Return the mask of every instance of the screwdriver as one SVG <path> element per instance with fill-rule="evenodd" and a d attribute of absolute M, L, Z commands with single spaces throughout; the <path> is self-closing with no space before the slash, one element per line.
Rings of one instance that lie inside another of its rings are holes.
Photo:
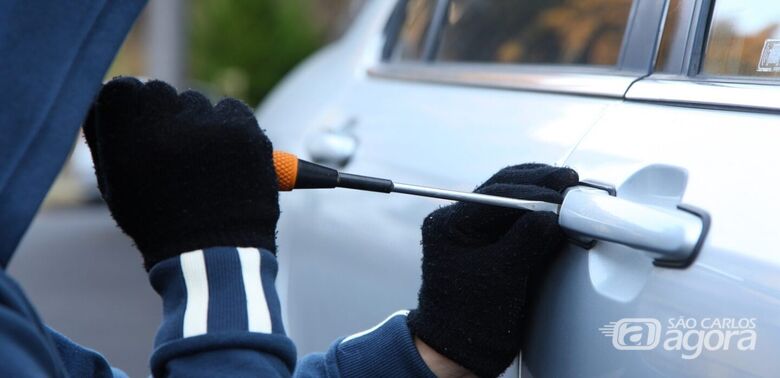
<path fill-rule="evenodd" d="M 274 151 L 273 156 L 275 170 L 278 178 L 280 191 L 291 191 L 295 189 L 307 189 L 344 188 L 383 193 L 400 193 L 435 198 L 535 211 L 549 211 L 557 214 L 561 208 L 559 204 L 537 201 L 518 199 L 474 193 L 434 188 L 393 182 L 387 179 L 344 173 L 328 167 L 299 159 L 296 155 L 282 151 Z"/>

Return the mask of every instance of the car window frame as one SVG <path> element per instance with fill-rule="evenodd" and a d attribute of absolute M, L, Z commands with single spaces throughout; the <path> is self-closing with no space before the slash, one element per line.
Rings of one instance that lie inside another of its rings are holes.
<path fill-rule="evenodd" d="M 547 64 L 510 64 L 436 61 L 435 58 L 450 0 L 437 0 L 435 12 L 428 27 L 421 61 L 397 61 L 390 59 L 404 21 L 403 13 L 407 0 L 398 0 L 385 29 L 385 43 L 382 50 L 382 58 L 378 64 L 368 69 L 368 74 L 373 77 L 457 85 L 547 92 L 617 98 L 623 98 L 633 82 L 649 74 L 655 61 L 656 52 L 667 1 L 647 0 L 633 0 L 626 27 L 617 64 L 609 67 L 599 66 Z"/>
<path fill-rule="evenodd" d="M 685 19 L 691 19 L 686 38 L 671 45 L 669 57 L 675 58 L 669 64 L 673 69 L 654 73 L 633 83 L 626 94 L 626 100 L 705 108 L 765 112 L 775 113 L 780 112 L 780 104 L 775 100 L 780 93 L 780 79 L 774 78 L 743 76 L 731 76 L 707 74 L 701 72 L 711 22 L 716 0 L 682 0 L 694 3 Z"/>

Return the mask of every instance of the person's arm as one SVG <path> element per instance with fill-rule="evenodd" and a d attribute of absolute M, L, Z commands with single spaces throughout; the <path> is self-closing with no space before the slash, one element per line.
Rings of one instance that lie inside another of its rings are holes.
<path fill-rule="evenodd" d="M 118 78 L 104 85 L 83 128 L 93 156 L 99 189 L 119 227 L 132 238 L 140 251 L 154 288 L 163 297 L 164 317 L 155 341 L 151 372 L 156 376 L 289 376 L 295 369 L 295 348 L 282 327 L 278 297 L 273 284 L 276 275 L 275 234 L 279 215 L 278 186 L 272 159 L 272 146 L 246 105 L 229 98 L 214 106 L 201 94 L 190 91 L 179 94 L 166 83 L 155 81 L 144 84 L 132 78 Z M 380 376 L 464 376 L 473 372 L 480 376 L 497 375 L 507 367 L 519 349 L 520 324 L 531 274 L 563 240 L 553 215 L 459 203 L 433 212 L 423 224 L 423 280 L 417 310 L 392 315 L 381 326 L 336 341 L 326 353 L 306 356 L 295 371 L 297 376 Z M 561 203 L 561 190 L 577 181 L 574 171 L 539 165 L 526 165 L 504 169 L 476 190 L 480 193 L 549 201 Z"/>
<path fill-rule="evenodd" d="M 437 377 L 419 353 L 414 340 L 406 324 L 408 311 L 403 310 L 392 314 L 373 328 L 336 340 L 325 353 L 316 353 L 308 355 L 301 360 L 295 373 L 295 377 L 340 377 L 372 377 L 376 376 L 397 377 Z"/>
<path fill-rule="evenodd" d="M 100 354 L 77 344 L 43 324 L 30 303 L 16 282 L 8 276 L 4 270 L 0 269 L 0 355 L 2 359 L 0 366 L 0 377 L 127 377 L 125 373 L 118 369 L 112 368 Z"/>
<path fill-rule="evenodd" d="M 163 320 L 157 334 L 151 363 L 154 376 L 212 377 L 217 376 L 290 376 L 296 364 L 295 347 L 283 330 L 279 302 L 274 283 L 277 270 L 275 236 L 279 213 L 277 183 L 272 161 L 272 145 L 259 127 L 250 109 L 238 101 L 227 99 L 214 106 L 200 94 L 190 91 L 179 94 L 171 87 L 159 81 L 143 83 L 131 78 L 119 78 L 107 83 L 101 91 L 85 123 L 84 132 L 92 154 L 100 191 L 119 227 L 132 238 L 140 251 L 153 286 L 163 299 Z M 404 318 L 392 319 L 377 331 L 339 341 L 325 354 L 308 357 L 296 372 L 299 376 L 361 376 L 390 369 L 402 375 L 432 376 L 415 347 Z"/>
<path fill-rule="evenodd" d="M 275 235 L 279 212 L 277 183 L 272 161 L 272 145 L 258 125 L 250 109 L 238 100 L 226 99 L 214 106 L 201 94 L 191 91 L 178 94 L 174 88 L 160 81 L 144 83 L 132 78 L 117 78 L 103 86 L 85 122 L 84 133 L 92 153 L 99 189 L 119 227 L 131 237 L 140 251 L 152 285 L 163 299 L 163 320 L 155 339 L 151 368 L 154 376 L 212 377 L 217 376 L 290 376 L 296 361 L 295 347 L 284 331 L 274 281 L 277 269 Z"/>
<path fill-rule="evenodd" d="M 155 342 L 155 349 L 151 361 L 154 376 L 210 377 L 223 375 L 236 376 L 287 376 L 293 372 L 298 377 L 351 376 L 355 377 L 376 376 L 455 377 L 448 374 L 433 374 L 431 370 L 443 364 L 446 359 L 424 360 L 432 353 L 420 354 L 406 324 L 406 311 L 395 313 L 377 327 L 336 341 L 326 353 L 314 354 L 305 357 L 295 370 L 295 348 L 282 327 L 280 307 L 274 284 L 277 268 L 276 259 L 270 252 L 253 248 L 235 248 L 219 247 L 185 253 L 176 258 L 167 259 L 155 265 L 150 272 L 152 284 L 164 299 L 164 319 Z"/>
<path fill-rule="evenodd" d="M 564 245 L 565 237 L 558 225 L 556 214 L 465 203 L 458 203 L 435 210 L 424 220 L 422 228 L 422 285 L 419 292 L 418 307 L 409 314 L 408 325 L 413 335 L 419 340 L 418 346 L 427 361 L 438 361 L 437 375 L 458 376 L 471 372 L 480 377 L 493 377 L 502 373 L 519 353 L 524 330 L 524 319 L 530 310 L 526 299 L 537 291 L 551 258 Z M 578 182 L 578 174 L 569 168 L 558 168 L 542 164 L 523 164 L 504 168 L 476 189 L 476 193 L 557 203 L 563 200 L 562 191 Z"/>
<path fill-rule="evenodd" d="M 415 345 L 422 359 L 433 373 L 440 378 L 446 377 L 451 378 L 467 378 L 476 377 L 476 375 L 472 372 L 441 354 L 426 344 L 420 339 L 415 337 Z"/>
<path fill-rule="evenodd" d="M 295 346 L 285 333 L 282 324 L 279 300 L 274 285 L 277 268 L 276 259 L 272 253 L 264 249 L 237 247 L 212 247 L 188 252 L 156 263 L 149 273 L 152 284 L 163 300 L 163 320 L 155 339 L 155 347 L 151 360 L 152 373 L 156 376 L 195 377 L 234 376 L 289 376 L 294 368 L 296 360 Z"/>

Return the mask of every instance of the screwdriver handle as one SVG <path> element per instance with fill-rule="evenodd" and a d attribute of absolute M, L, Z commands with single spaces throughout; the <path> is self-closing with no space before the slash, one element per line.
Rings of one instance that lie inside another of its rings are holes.
<path fill-rule="evenodd" d="M 279 184 L 279 191 L 291 191 L 295 189 L 311 189 L 340 187 L 368 191 L 387 193 L 393 192 L 394 183 L 390 180 L 365 176 L 343 173 L 331 168 L 299 159 L 295 155 L 282 151 L 274 151 L 273 160 Z"/>
<path fill-rule="evenodd" d="M 293 154 L 287 152 L 275 150 L 273 153 L 273 163 L 277 178 L 280 191 L 291 191 L 295 188 L 297 180 L 299 159 Z"/>

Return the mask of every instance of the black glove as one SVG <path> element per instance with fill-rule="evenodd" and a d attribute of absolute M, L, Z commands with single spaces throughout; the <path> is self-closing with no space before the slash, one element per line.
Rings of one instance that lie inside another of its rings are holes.
<path fill-rule="evenodd" d="M 84 133 L 91 150 L 100 191 L 119 227 L 132 238 L 143 255 L 145 266 L 148 270 L 159 261 L 188 251 L 217 246 L 256 247 L 275 252 L 275 231 L 279 214 L 277 182 L 272 160 L 272 145 L 258 125 L 251 110 L 238 100 L 227 98 L 214 106 L 201 94 L 190 90 L 177 96 L 176 90 L 164 82 L 154 81 L 144 84 L 133 78 L 116 78 L 103 87 L 85 122 Z"/>
<path fill-rule="evenodd" d="M 549 212 L 535 212 L 468 203 L 458 203 L 436 210 L 425 219 L 422 228 L 423 257 L 422 262 L 422 284 L 419 294 L 418 308 L 409 314 L 408 324 L 413 334 L 438 352 L 480 376 L 489 377 L 497 376 L 509 366 L 520 350 L 522 317 L 527 313 L 526 299 L 534 290 L 529 285 L 535 274 L 539 274 L 551 255 L 562 248 L 565 238 L 557 223 L 557 216 Z M 562 202 L 562 190 L 578 183 L 578 174 L 569 168 L 558 168 L 540 164 L 524 164 L 503 169 L 478 188 L 477 193 L 558 203 Z"/>

